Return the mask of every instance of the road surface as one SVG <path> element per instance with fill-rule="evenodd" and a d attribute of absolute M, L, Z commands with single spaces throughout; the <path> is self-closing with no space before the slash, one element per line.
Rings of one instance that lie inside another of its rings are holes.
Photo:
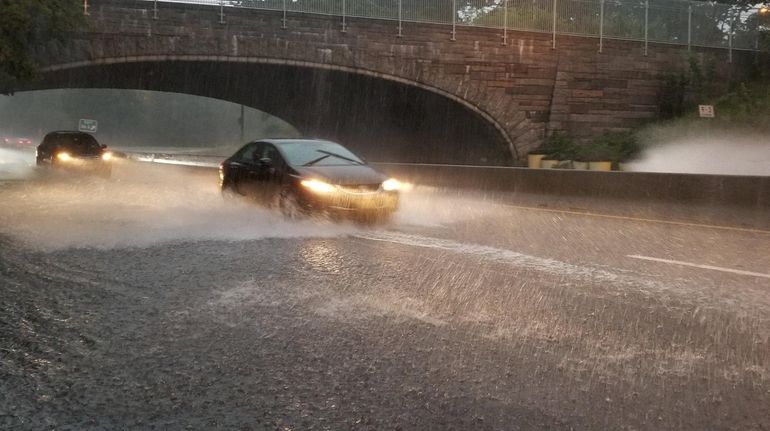
<path fill-rule="evenodd" d="M 292 222 L 245 202 L 223 202 L 211 172 L 124 162 L 110 181 L 36 177 L 0 185 L 0 429 L 438 429 L 508 430 L 549 429 L 735 429 L 770 429 L 770 232 L 564 212 L 504 204 L 483 195 L 418 187 L 406 194 L 398 217 L 387 226 L 369 227 L 312 220 Z"/>

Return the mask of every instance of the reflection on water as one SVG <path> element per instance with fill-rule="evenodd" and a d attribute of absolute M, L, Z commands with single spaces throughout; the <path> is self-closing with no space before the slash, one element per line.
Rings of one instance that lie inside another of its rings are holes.
<path fill-rule="evenodd" d="M 321 272 L 334 274 L 338 274 L 342 271 L 345 264 L 344 258 L 341 254 L 338 248 L 338 242 L 334 242 L 319 240 L 309 240 L 304 243 L 300 251 L 301 258 L 315 270 Z"/>

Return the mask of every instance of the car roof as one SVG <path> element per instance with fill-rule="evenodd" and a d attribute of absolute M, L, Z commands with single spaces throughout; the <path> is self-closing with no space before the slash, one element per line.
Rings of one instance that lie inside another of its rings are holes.
<path fill-rule="evenodd" d="M 336 143 L 328 140 L 318 139 L 299 139 L 283 138 L 278 139 L 260 139 L 253 142 L 263 142 L 272 144 L 279 147 L 286 144 L 304 144 L 327 143 Z"/>
<path fill-rule="evenodd" d="M 61 130 L 59 131 L 54 131 L 50 132 L 45 136 L 61 134 L 63 135 L 70 134 L 76 134 L 94 136 L 90 134 L 85 132 L 80 131 L 68 130 Z"/>

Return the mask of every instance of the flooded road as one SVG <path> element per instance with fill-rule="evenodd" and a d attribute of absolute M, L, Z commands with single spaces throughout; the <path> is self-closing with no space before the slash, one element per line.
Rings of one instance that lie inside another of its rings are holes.
<path fill-rule="evenodd" d="M 0 184 L 0 429 L 498 429 L 768 429 L 770 396 L 770 232 L 630 219 L 513 206 L 483 196 L 418 187 L 404 195 L 399 215 L 388 225 L 372 227 L 310 219 L 294 222 L 245 202 L 223 201 L 210 171 L 122 162 L 109 180 L 33 176 Z"/>

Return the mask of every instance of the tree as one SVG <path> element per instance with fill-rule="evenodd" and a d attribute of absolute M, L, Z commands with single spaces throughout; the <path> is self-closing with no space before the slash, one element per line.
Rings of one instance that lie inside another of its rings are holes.
<path fill-rule="evenodd" d="M 52 43 L 61 43 L 68 32 L 75 30 L 84 23 L 80 0 L 0 0 L 0 94 L 10 94 L 21 84 L 35 79 L 39 75 L 37 57 L 44 48 Z"/>

